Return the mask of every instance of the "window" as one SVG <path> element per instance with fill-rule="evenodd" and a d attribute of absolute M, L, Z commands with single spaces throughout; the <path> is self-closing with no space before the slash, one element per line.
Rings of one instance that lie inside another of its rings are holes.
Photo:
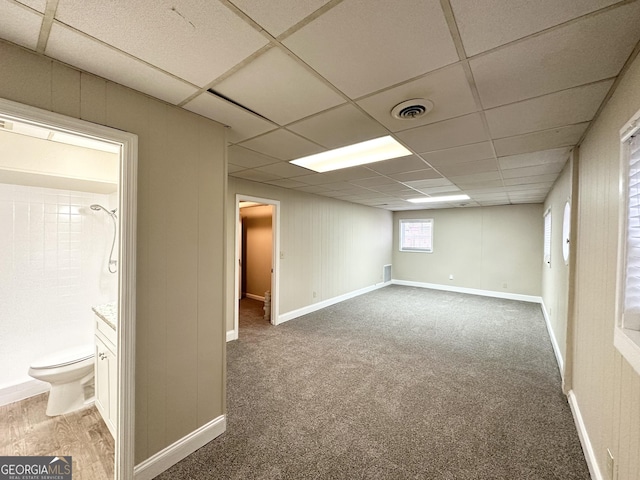
<path fill-rule="evenodd" d="M 433 253 L 433 219 L 400 219 L 400 232 L 399 237 L 400 251 L 415 252 L 420 252 Z"/>
<path fill-rule="evenodd" d="M 551 211 L 550 209 L 545 212 L 544 217 L 544 238 L 543 259 L 544 263 L 550 267 L 551 259 Z"/>
<path fill-rule="evenodd" d="M 626 360 L 632 365 L 636 372 L 640 373 L 640 110 L 632 120 L 628 122 L 622 130 L 621 139 L 621 180 L 623 185 L 621 203 L 625 207 L 621 209 L 619 254 L 618 267 L 619 294 L 617 308 L 617 321 L 614 336 L 614 345 Z"/>

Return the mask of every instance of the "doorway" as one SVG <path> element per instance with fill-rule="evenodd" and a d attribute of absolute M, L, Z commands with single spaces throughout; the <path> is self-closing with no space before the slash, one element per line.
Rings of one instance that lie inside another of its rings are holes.
<path fill-rule="evenodd" d="M 237 339 L 239 334 L 240 300 L 244 297 L 265 302 L 265 316 L 273 326 L 278 324 L 279 288 L 279 262 L 280 258 L 279 247 L 279 201 L 275 200 L 236 194 L 235 215 L 236 234 L 235 239 L 235 274 L 234 329 L 232 339 Z"/>
<path fill-rule="evenodd" d="M 117 257 L 109 258 L 109 265 L 117 277 L 116 326 L 114 335 L 117 345 L 114 364 L 115 370 L 116 393 L 113 397 L 115 414 L 113 418 L 115 451 L 114 465 L 115 479 L 132 478 L 134 462 L 134 378 L 136 274 L 135 270 L 136 232 L 137 136 L 132 134 L 13 102 L 0 99 L 0 121 L 22 125 L 28 130 L 49 132 L 45 140 L 65 142 L 82 147 L 93 142 L 111 146 L 118 157 L 118 191 L 114 195 L 113 204 L 106 207 L 96 204 L 91 206 L 90 211 L 104 213 L 113 219 L 115 229 L 118 233 L 113 241 Z M 23 177 L 29 172 L 21 172 L 16 168 L 9 174 Z"/>

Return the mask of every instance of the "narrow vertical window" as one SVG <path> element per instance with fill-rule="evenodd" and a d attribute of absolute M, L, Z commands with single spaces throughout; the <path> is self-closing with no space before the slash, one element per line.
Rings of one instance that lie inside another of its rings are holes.
<path fill-rule="evenodd" d="M 548 266 L 550 266 L 551 260 L 551 211 L 550 209 L 545 212 L 544 217 L 544 238 L 543 259 L 544 263 Z"/>
<path fill-rule="evenodd" d="M 399 226 L 399 237 L 400 251 L 433 253 L 433 219 L 401 219 Z"/>
<path fill-rule="evenodd" d="M 624 297 L 623 327 L 640 331 L 640 137 L 632 136 L 629 141 L 628 158 L 627 191 L 627 214 L 625 259 L 626 263 Z"/>

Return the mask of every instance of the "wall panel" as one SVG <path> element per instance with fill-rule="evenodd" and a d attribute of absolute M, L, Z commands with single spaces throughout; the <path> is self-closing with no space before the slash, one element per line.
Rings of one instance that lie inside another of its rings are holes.
<path fill-rule="evenodd" d="M 224 196 L 226 181 L 224 129 L 221 125 L 116 84 L 71 68 L 0 40 L 0 63 L 4 67 L 0 79 L 0 97 L 25 104 L 87 120 L 137 134 L 139 142 L 138 163 L 139 197 L 138 210 L 136 352 L 136 389 L 135 462 L 139 463 L 202 425 L 224 413 L 224 260 Z"/>

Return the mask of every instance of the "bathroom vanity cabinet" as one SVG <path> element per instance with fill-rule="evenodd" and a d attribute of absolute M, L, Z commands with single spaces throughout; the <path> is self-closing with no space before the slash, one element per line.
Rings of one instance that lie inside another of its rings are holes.
<path fill-rule="evenodd" d="M 117 369 L 117 337 L 114 323 L 97 307 L 93 307 L 96 314 L 95 343 L 95 404 L 111 433 L 115 437 L 117 418 L 117 390 L 118 386 Z"/>

